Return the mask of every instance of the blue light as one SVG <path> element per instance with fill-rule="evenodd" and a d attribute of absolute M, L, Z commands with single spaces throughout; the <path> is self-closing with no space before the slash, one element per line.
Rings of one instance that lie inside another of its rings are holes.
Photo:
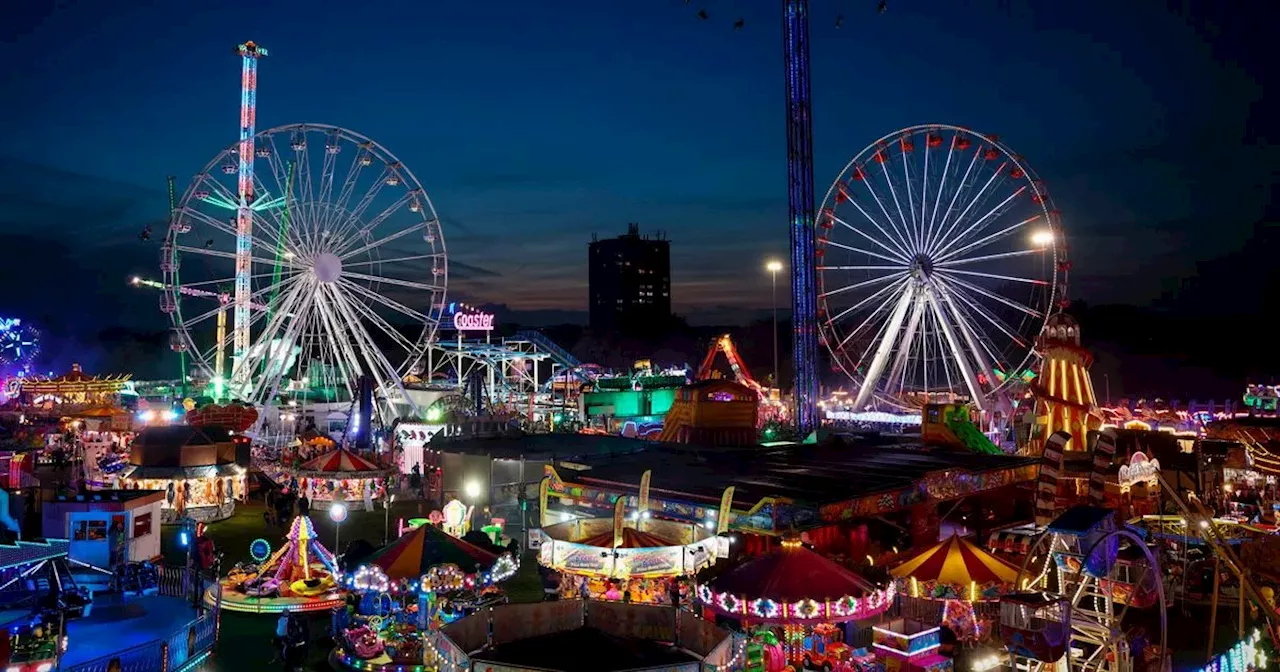
<path fill-rule="evenodd" d="M 189 543 L 189 536 L 188 532 L 184 530 L 179 533 L 178 539 L 180 547 L 187 547 Z"/>

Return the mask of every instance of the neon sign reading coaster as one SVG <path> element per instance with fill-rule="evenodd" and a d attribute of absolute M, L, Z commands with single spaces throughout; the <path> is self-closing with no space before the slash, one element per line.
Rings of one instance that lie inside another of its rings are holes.
<path fill-rule="evenodd" d="M 494 314 L 476 313 L 463 313 L 459 312 L 454 314 L 453 320 L 454 328 L 459 331 L 489 331 L 493 330 Z"/>

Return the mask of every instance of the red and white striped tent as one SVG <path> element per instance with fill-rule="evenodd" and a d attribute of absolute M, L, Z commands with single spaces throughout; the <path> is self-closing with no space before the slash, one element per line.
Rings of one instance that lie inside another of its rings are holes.
<path fill-rule="evenodd" d="M 294 476 L 310 478 L 349 479 L 372 478 L 384 476 L 392 472 L 367 459 L 355 454 L 344 448 L 339 448 L 316 457 L 302 464 Z"/>

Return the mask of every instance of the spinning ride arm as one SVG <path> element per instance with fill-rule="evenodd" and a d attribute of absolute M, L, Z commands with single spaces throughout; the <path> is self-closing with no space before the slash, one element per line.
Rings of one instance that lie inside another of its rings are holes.
<path fill-rule="evenodd" d="M 753 389 L 760 395 L 764 396 L 763 387 L 752 378 L 745 364 L 741 359 L 729 335 L 725 334 L 717 339 L 712 345 L 698 370 L 696 380 L 710 380 L 717 352 L 723 352 L 734 374 L 736 381 Z"/>

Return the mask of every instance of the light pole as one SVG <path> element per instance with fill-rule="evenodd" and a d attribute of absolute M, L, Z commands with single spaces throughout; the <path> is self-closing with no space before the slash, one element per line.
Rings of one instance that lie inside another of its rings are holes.
<path fill-rule="evenodd" d="M 392 504 L 394 503 L 395 495 L 389 493 L 384 500 L 384 547 L 389 541 L 389 512 Z"/>
<path fill-rule="evenodd" d="M 340 546 L 340 530 L 341 524 L 347 517 L 347 507 L 345 503 L 341 501 L 337 501 L 332 503 L 329 509 L 329 516 L 335 523 L 335 544 L 334 551 L 337 555 L 341 553 Z"/>
<path fill-rule="evenodd" d="M 783 264 L 779 261 L 775 260 L 771 260 L 766 263 L 766 270 L 770 272 L 771 276 L 772 292 L 772 314 L 773 362 L 773 388 L 780 389 L 779 375 L 777 304 L 777 297 L 776 293 L 777 281 L 777 275 L 783 268 Z"/>

